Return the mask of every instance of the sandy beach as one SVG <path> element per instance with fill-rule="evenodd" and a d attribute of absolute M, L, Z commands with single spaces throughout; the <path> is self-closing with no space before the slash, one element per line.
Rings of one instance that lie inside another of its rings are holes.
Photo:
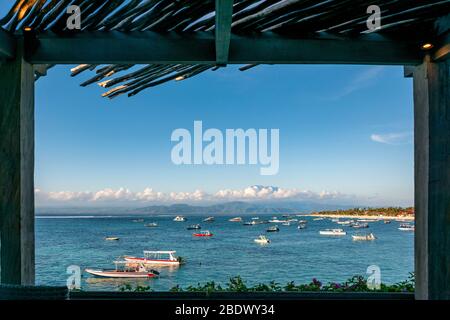
<path fill-rule="evenodd" d="M 334 218 L 340 218 L 359 219 L 363 219 L 382 220 L 395 220 L 410 221 L 414 221 L 414 216 L 394 216 L 372 215 L 359 215 L 333 214 L 329 214 L 313 213 L 315 214 L 310 214 L 298 215 L 301 216 L 319 217 Z"/>

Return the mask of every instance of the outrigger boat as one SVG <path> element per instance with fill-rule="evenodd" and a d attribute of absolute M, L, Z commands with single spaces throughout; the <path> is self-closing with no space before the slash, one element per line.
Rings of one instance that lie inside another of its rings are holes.
<path fill-rule="evenodd" d="M 143 263 L 131 263 L 127 261 L 114 261 L 115 269 L 108 270 L 100 269 L 102 270 L 86 268 L 85 270 L 86 272 L 95 276 L 101 277 L 114 278 L 153 278 L 158 277 L 159 273 L 158 271 L 146 268 Z"/>
<path fill-rule="evenodd" d="M 266 237 L 264 235 L 260 235 L 258 238 L 254 239 L 254 242 L 261 244 L 269 244 L 270 242 L 270 240 Z"/>
<path fill-rule="evenodd" d="M 173 221 L 178 222 L 182 222 L 186 221 L 186 218 L 183 216 L 176 216 L 173 220 Z"/>
<path fill-rule="evenodd" d="M 346 235 L 346 232 L 342 229 L 327 229 L 319 231 L 320 236 L 321 235 L 338 236 L 342 236 Z"/>
<path fill-rule="evenodd" d="M 198 233 L 194 233 L 193 236 L 198 237 L 212 237 L 213 235 L 210 231 L 206 230 Z"/>
<path fill-rule="evenodd" d="M 176 266 L 180 265 L 180 258 L 175 255 L 177 251 L 149 251 L 147 250 L 143 252 L 144 254 L 143 258 L 140 257 L 126 256 L 125 255 L 124 260 L 130 263 L 141 263 L 145 265 L 171 266 Z"/>
<path fill-rule="evenodd" d="M 373 234 L 373 233 L 368 234 L 370 235 L 352 235 L 352 239 L 355 241 L 371 241 L 376 239 L 376 238 Z"/>

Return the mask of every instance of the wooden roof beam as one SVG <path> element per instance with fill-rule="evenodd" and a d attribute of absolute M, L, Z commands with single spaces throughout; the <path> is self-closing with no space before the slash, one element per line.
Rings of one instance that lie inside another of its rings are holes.
<path fill-rule="evenodd" d="M 198 32 L 190 34 L 170 33 L 159 33 L 148 31 L 129 32 L 125 33 L 117 31 L 105 32 L 86 32 L 71 34 L 59 34 L 47 33 L 37 34 L 35 40 L 31 39 L 28 47 L 26 60 L 34 64 L 161 64 L 216 64 L 215 39 L 214 33 L 208 32 Z M 231 35 L 228 64 L 367 64 L 390 65 L 416 65 L 421 63 L 425 53 L 420 48 L 419 44 L 415 42 L 387 39 L 375 34 L 369 34 L 351 38 L 345 37 L 339 37 L 323 34 L 304 38 L 283 36 L 267 32 L 260 35 L 246 36 Z"/>
<path fill-rule="evenodd" d="M 16 43 L 14 36 L 9 33 L 2 28 L 0 28 L 0 60 L 2 60 L 11 59 L 15 57 Z"/>
<path fill-rule="evenodd" d="M 215 21 L 215 37 L 216 59 L 217 65 L 226 65 L 228 61 L 231 36 L 231 28 L 233 9 L 233 0 L 216 0 L 215 3 L 216 12 Z"/>

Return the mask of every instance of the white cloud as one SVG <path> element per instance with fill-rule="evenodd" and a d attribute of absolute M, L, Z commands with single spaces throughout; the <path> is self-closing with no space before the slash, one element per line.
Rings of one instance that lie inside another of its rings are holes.
<path fill-rule="evenodd" d="M 402 132 L 398 133 L 376 134 L 372 134 L 370 137 L 372 141 L 385 144 L 398 145 L 411 143 L 412 136 L 412 132 Z"/>
<path fill-rule="evenodd" d="M 45 192 L 39 189 L 35 189 L 36 202 L 38 205 L 47 204 L 85 204 L 128 203 L 174 203 L 187 202 L 216 201 L 275 200 L 287 199 L 296 200 L 304 200 L 309 199 L 314 200 L 343 199 L 349 196 L 335 191 L 328 191 L 314 192 L 309 190 L 287 189 L 271 186 L 254 185 L 243 189 L 223 189 L 213 193 L 209 193 L 199 190 L 192 192 L 171 192 L 167 193 L 155 191 L 151 188 L 146 188 L 142 191 L 138 192 L 133 192 L 126 188 L 120 188 L 116 190 L 109 188 L 93 192 L 89 191 L 81 192 L 64 191 L 54 192 Z"/>

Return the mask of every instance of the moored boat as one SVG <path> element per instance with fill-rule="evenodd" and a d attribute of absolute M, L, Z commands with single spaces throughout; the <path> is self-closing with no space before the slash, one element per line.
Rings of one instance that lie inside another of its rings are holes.
<path fill-rule="evenodd" d="M 230 222 L 242 222 L 242 218 L 240 217 L 237 217 L 229 219 Z"/>
<path fill-rule="evenodd" d="M 212 216 L 206 218 L 202 221 L 207 222 L 211 222 L 215 221 L 215 218 Z"/>
<path fill-rule="evenodd" d="M 105 240 L 108 241 L 117 241 L 121 239 L 118 237 L 105 237 Z"/>
<path fill-rule="evenodd" d="M 194 224 L 189 226 L 188 225 L 187 230 L 197 230 L 201 229 L 201 226 L 198 224 Z"/>
<path fill-rule="evenodd" d="M 131 221 L 138 223 L 143 222 L 144 222 L 144 219 L 140 218 L 139 219 L 135 219 Z"/>
<path fill-rule="evenodd" d="M 360 223 L 358 222 L 354 224 L 350 227 L 357 228 L 368 228 L 369 226 L 369 224 L 367 223 Z"/>
<path fill-rule="evenodd" d="M 355 241 L 371 241 L 376 239 L 376 237 L 372 234 L 374 233 L 371 233 L 367 235 L 352 235 L 352 239 Z"/>
<path fill-rule="evenodd" d="M 149 269 L 145 267 L 143 263 L 130 263 L 126 261 L 114 261 L 115 269 L 108 270 L 102 269 L 93 269 L 89 268 L 85 269 L 86 272 L 93 275 L 98 277 L 115 278 L 153 278 L 158 277 L 159 273 L 158 271 Z"/>
<path fill-rule="evenodd" d="M 152 222 L 154 223 L 150 223 L 143 225 L 146 227 L 157 227 L 158 225 L 159 224 Z"/>
<path fill-rule="evenodd" d="M 180 265 L 180 258 L 176 256 L 176 251 L 151 251 L 147 250 L 143 252 L 145 257 L 124 256 L 124 260 L 130 263 L 142 263 L 145 265 L 150 265 L 169 266 Z"/>
<path fill-rule="evenodd" d="M 305 229 L 306 228 L 306 224 L 302 224 L 300 223 L 297 228 L 300 229 Z"/>
<path fill-rule="evenodd" d="M 326 229 L 324 230 L 320 230 L 319 233 L 321 235 L 338 236 L 345 236 L 346 234 L 346 232 L 342 229 Z"/>
<path fill-rule="evenodd" d="M 184 216 L 178 215 L 180 216 L 176 216 L 173 220 L 173 221 L 178 222 L 182 222 L 186 221 L 186 218 Z"/>
<path fill-rule="evenodd" d="M 210 231 L 206 230 L 204 231 L 202 231 L 198 233 L 194 233 L 193 236 L 198 237 L 212 237 L 213 235 Z"/>
<path fill-rule="evenodd" d="M 415 227 L 414 225 L 404 224 L 400 224 L 400 225 L 398 229 L 398 230 L 403 231 L 415 231 Z"/>
<path fill-rule="evenodd" d="M 276 226 L 269 227 L 266 231 L 267 232 L 279 232 L 279 230 L 278 226 L 274 225 Z"/>
<path fill-rule="evenodd" d="M 254 242 L 261 244 L 269 244 L 270 242 L 270 240 L 266 237 L 264 235 L 260 235 L 258 238 L 254 239 Z"/>
<path fill-rule="evenodd" d="M 288 221 L 284 222 L 281 224 L 285 226 L 289 226 L 292 224 Z"/>
<path fill-rule="evenodd" d="M 390 224 L 391 222 L 391 220 L 384 220 L 384 224 Z"/>

